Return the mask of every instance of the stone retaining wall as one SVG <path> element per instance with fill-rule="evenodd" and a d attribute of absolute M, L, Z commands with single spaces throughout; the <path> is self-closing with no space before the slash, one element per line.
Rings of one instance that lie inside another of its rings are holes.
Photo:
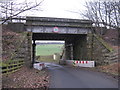
<path fill-rule="evenodd" d="M 27 31 L 26 33 L 23 29 L 22 31 L 17 29 L 18 30 L 13 30 L 13 29 L 8 27 L 8 25 L 4 25 L 2 31 L 3 31 L 2 40 L 3 52 L 2 57 L 3 57 L 2 61 L 4 62 L 5 60 L 5 62 L 11 60 L 24 60 L 25 62 L 29 61 L 30 63 L 30 59 L 28 58 L 30 49 L 28 46 L 29 46 L 29 39 L 30 39 Z M 16 27 L 16 24 L 15 26 L 13 25 L 10 27 Z M 31 40 L 30 41 L 32 44 Z"/>
<path fill-rule="evenodd" d="M 97 37 L 93 35 L 89 34 L 88 37 L 88 41 L 87 39 L 88 43 L 87 41 L 88 53 L 88 57 L 92 57 L 90 58 L 96 62 L 96 65 L 101 65 L 113 63 L 118 61 L 118 51 L 115 50 L 111 47 L 110 47 L 108 43 L 107 43 L 103 40 L 101 38 L 99 39 L 97 35 Z"/>

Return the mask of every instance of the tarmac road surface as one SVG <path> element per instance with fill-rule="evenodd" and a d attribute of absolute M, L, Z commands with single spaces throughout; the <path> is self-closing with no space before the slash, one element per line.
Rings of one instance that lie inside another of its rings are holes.
<path fill-rule="evenodd" d="M 66 66 L 63 66 L 52 63 L 47 63 L 45 64 L 49 71 L 50 75 L 50 88 L 118 88 L 118 83 L 115 79 L 111 77 L 106 75 L 106 74 L 99 72 L 92 71 L 80 69 L 81 68 L 77 69 Z"/>

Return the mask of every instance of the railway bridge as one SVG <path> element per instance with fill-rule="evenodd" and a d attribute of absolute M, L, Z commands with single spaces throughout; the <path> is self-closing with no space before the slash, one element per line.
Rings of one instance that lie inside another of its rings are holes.
<path fill-rule="evenodd" d="M 86 20 L 66 19 L 64 18 L 59 18 L 39 17 L 28 17 L 24 18 L 20 18 L 22 19 L 17 18 L 15 19 L 24 20 L 24 22 L 20 23 L 21 22 L 16 22 L 8 23 L 8 26 L 5 28 L 9 28 L 10 30 L 14 30 L 21 36 L 16 35 L 14 42 L 16 39 L 16 43 L 14 45 L 19 46 L 12 49 L 15 49 L 9 52 L 13 52 L 12 55 L 12 60 L 16 62 L 12 63 L 10 62 L 5 65 L 9 65 L 2 71 L 7 73 L 8 74 L 11 70 L 11 72 L 17 69 L 22 66 L 22 65 L 25 61 L 24 65 L 30 68 L 29 66 L 33 66 L 34 63 L 34 67 L 40 70 L 41 70 L 42 66 L 44 67 L 44 64 L 39 64 L 41 63 L 35 64 L 35 54 L 36 40 L 60 40 L 65 41 L 65 43 L 62 58 L 67 61 L 66 62 L 67 64 L 76 66 L 80 66 L 80 67 L 84 65 L 84 67 L 88 65 L 94 59 L 95 63 L 99 64 L 108 63 L 111 61 L 118 61 L 118 53 L 114 53 L 112 49 L 109 47 L 107 45 L 98 35 L 92 33 L 93 30 L 92 21 Z M 51 77 L 50 84 L 50 88 L 87 88 L 104 88 L 117 88 L 118 86 L 116 81 L 114 82 L 113 83 L 114 79 L 107 76 L 106 78 L 104 74 L 98 72 L 94 72 L 82 69 L 76 68 L 76 69 L 59 65 L 58 65 L 51 63 L 45 63 L 45 64 L 49 71 L 49 73 Z M 8 64 L 10 63 L 17 67 L 10 68 L 12 67 Z M 4 37 L 2 37 L 7 39 L 11 36 L 6 37 L 5 35 Z M 23 62 L 18 62 L 19 59 L 23 60 L 21 61 Z M 36 67 L 40 65 L 41 67 L 38 68 Z M 91 65 L 92 68 L 95 65 Z M 29 86 L 29 83 L 25 84 Z M 17 61 L 19 64 L 16 65 Z M 78 64 L 73 64 L 76 62 Z M 30 71 L 28 68 L 28 72 Z M 27 71 L 27 69 L 24 70 Z M 33 74 L 32 77 L 34 76 Z"/>
<path fill-rule="evenodd" d="M 73 19 L 57 18 L 40 17 L 27 17 L 26 20 L 26 29 L 27 31 L 32 33 L 32 38 L 31 38 L 33 42 L 32 47 L 32 60 L 34 64 L 35 52 L 35 45 L 36 47 L 35 41 L 38 40 L 60 40 L 65 41 L 65 47 L 64 54 L 65 54 L 63 58 L 66 60 L 80 60 L 82 58 L 87 58 L 87 35 L 91 33 L 92 21 L 88 20 L 81 20 Z"/>
<path fill-rule="evenodd" d="M 22 20 L 25 22 L 23 23 L 14 23 L 7 25 L 11 28 L 15 30 L 22 30 L 28 32 L 29 36 L 28 34 L 27 40 L 26 42 L 28 43 L 27 48 L 28 51 L 25 51 L 29 53 L 27 53 L 26 57 L 28 57 L 26 60 L 31 63 L 32 61 L 32 65 L 35 61 L 35 49 L 36 45 L 35 41 L 38 40 L 50 40 L 65 41 L 65 44 L 62 56 L 63 56 L 62 59 L 67 60 L 92 60 L 94 59 L 96 63 L 101 64 L 108 63 L 110 60 L 111 54 L 110 53 L 112 52 L 112 48 L 111 48 L 100 38 L 92 33 L 93 29 L 94 31 L 93 22 L 89 20 L 75 19 L 60 18 L 44 17 L 26 17 L 24 18 L 14 18 L 15 20 L 17 19 L 21 21 Z"/>

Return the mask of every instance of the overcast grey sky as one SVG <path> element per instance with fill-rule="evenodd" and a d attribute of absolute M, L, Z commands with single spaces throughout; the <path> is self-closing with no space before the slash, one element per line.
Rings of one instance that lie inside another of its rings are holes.
<path fill-rule="evenodd" d="M 32 16 L 47 17 L 51 17 L 66 18 L 81 19 L 84 17 L 81 17 L 81 15 L 77 13 L 73 13 L 76 12 L 83 12 L 85 10 L 85 6 L 84 6 L 86 1 L 92 1 L 90 0 L 44 0 L 40 7 L 43 11 L 36 11 L 28 12 L 30 11 L 20 14 L 23 16 Z M 29 2 L 34 2 L 36 1 L 39 2 L 43 0 L 11 0 L 13 1 L 19 3 L 26 1 Z M 1 1 L 6 1 L 4 2 L 9 1 L 11 1 L 9 0 L 0 0 Z M 74 12 L 69 12 L 72 11 Z"/>
<path fill-rule="evenodd" d="M 84 12 L 86 8 L 85 8 L 84 4 L 85 6 L 85 2 L 92 1 L 97 1 L 95 0 L 44 0 L 42 4 L 41 5 L 41 9 L 44 11 L 38 11 L 28 12 L 21 14 L 21 15 L 25 16 L 23 15 L 28 16 L 32 16 L 47 17 L 51 17 L 66 18 L 80 19 L 84 19 L 83 18 L 80 14 L 76 13 L 74 13 L 75 12 Z M 19 2 L 23 2 L 25 1 L 30 2 L 35 2 L 35 1 L 39 2 L 43 0 L 14 0 L 12 1 Z M 11 1 L 9 0 L 0 0 L 1 1 Z M 73 11 L 74 12 L 73 13 L 71 12 L 69 11 Z M 106 0 L 109 1 L 113 1 L 111 0 Z"/>
<path fill-rule="evenodd" d="M 77 18 L 81 18 L 81 16 L 77 13 L 72 13 L 68 11 L 72 11 L 76 12 L 81 11 L 85 9 L 84 6 L 85 0 L 45 0 L 42 5 L 41 8 L 42 6 L 43 11 L 38 14 L 38 16 L 47 17 L 53 17 L 68 18 L 72 18 L 76 19 Z"/>
<path fill-rule="evenodd" d="M 83 18 L 80 14 L 76 13 L 69 12 L 69 11 L 80 12 L 84 12 L 86 8 L 85 7 L 85 2 L 92 1 L 98 1 L 96 0 L 44 0 L 41 6 L 41 8 L 43 11 L 36 12 L 30 13 L 25 14 L 28 16 L 30 15 L 33 16 L 47 17 L 51 17 L 66 18 L 80 19 L 84 19 Z M 41 1 L 39 0 L 25 0 L 28 1 Z M 114 0 L 104 0 L 107 1 L 116 1 Z M 17 0 L 20 1 L 25 1 L 23 0 Z"/>
<path fill-rule="evenodd" d="M 73 19 L 81 19 L 82 17 L 78 13 L 73 13 L 68 11 L 81 12 L 86 9 L 85 8 L 84 6 L 86 1 L 88 1 L 88 0 L 44 0 L 43 3 L 42 3 L 41 8 L 43 11 L 39 11 L 39 12 L 38 11 L 35 12 L 35 11 L 34 12 L 25 13 L 21 15 L 27 15 L 27 16 L 40 16 L 40 17 L 58 17 L 58 18 L 73 18 Z M 17 0 L 17 1 L 21 2 L 25 0 Z M 27 1 L 31 1 L 31 0 L 27 0 Z M 40 0 L 36 0 L 36 1 L 40 1 Z M 33 2 L 34 0 L 32 0 Z"/>

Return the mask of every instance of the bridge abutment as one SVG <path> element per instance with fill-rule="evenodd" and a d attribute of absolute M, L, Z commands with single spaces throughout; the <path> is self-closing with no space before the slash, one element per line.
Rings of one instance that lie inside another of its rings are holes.
<path fill-rule="evenodd" d="M 87 38 L 86 40 L 87 35 L 83 35 L 85 36 L 81 36 L 80 38 L 76 38 L 75 42 L 74 40 L 73 48 L 73 52 L 74 60 L 78 60 L 85 59 L 87 56 Z"/>
<path fill-rule="evenodd" d="M 64 59 L 69 60 L 77 60 L 86 59 L 87 57 L 87 35 L 79 35 L 79 36 L 74 39 L 75 40 L 69 41 L 65 41 L 65 49 L 66 51 L 65 52 L 66 58 Z"/>
<path fill-rule="evenodd" d="M 73 58 L 73 43 L 69 41 L 65 41 L 65 59 L 68 60 L 72 60 Z"/>

